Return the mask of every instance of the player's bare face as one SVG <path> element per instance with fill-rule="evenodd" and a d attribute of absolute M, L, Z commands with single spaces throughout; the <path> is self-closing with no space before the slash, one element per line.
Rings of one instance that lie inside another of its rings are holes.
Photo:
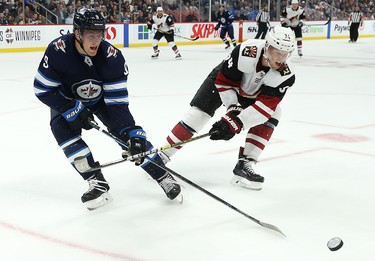
<path fill-rule="evenodd" d="M 161 18 L 163 15 L 163 11 L 157 11 L 157 17 Z"/>
<path fill-rule="evenodd" d="M 82 39 L 83 41 L 83 46 L 86 53 L 90 56 L 95 56 L 98 50 L 100 44 L 103 39 L 103 31 L 99 30 L 85 30 L 83 33 Z"/>
<path fill-rule="evenodd" d="M 291 8 L 294 12 L 295 11 L 298 9 L 298 4 L 291 4 Z"/>
<path fill-rule="evenodd" d="M 285 62 L 289 56 L 290 53 L 288 52 L 279 50 L 271 46 L 269 46 L 268 49 L 268 61 L 269 65 L 272 69 L 277 70 L 283 67 Z"/>

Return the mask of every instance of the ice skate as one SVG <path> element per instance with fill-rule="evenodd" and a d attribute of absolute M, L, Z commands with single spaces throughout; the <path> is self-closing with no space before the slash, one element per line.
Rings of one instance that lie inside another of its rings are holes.
<path fill-rule="evenodd" d="M 303 50 L 298 50 L 298 54 L 301 58 L 303 56 L 302 51 Z"/>
<path fill-rule="evenodd" d="M 108 192 L 110 188 L 107 182 L 100 171 L 87 180 L 89 184 L 89 188 L 88 191 L 83 194 L 81 198 L 82 203 L 84 203 L 88 210 L 94 210 L 98 208 L 103 206 L 112 201 L 112 197 L 111 196 Z"/>
<path fill-rule="evenodd" d="M 231 181 L 232 184 L 255 190 L 260 190 L 262 189 L 262 185 L 264 181 L 264 177 L 261 176 L 254 171 L 253 166 L 256 162 L 254 160 L 246 158 L 240 158 L 233 171 L 234 175 Z"/>
<path fill-rule="evenodd" d="M 227 42 L 225 49 L 226 49 L 230 48 L 230 44 L 228 43 Z"/>
<path fill-rule="evenodd" d="M 175 57 L 176 60 L 181 60 L 182 58 L 181 54 L 179 53 L 177 53 Z"/>
<path fill-rule="evenodd" d="M 157 49 L 151 57 L 153 59 L 157 59 L 159 56 L 160 51 L 158 50 Z"/>
<path fill-rule="evenodd" d="M 171 200 L 176 200 L 180 203 L 184 202 L 183 201 L 183 197 L 181 191 L 181 187 L 173 177 L 172 175 L 167 172 L 167 173 L 157 180 L 158 183 L 164 191 L 167 197 Z"/>

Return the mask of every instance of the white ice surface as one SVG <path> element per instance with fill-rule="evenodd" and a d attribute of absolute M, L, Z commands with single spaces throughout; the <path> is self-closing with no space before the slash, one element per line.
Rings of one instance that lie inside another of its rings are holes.
<path fill-rule="evenodd" d="M 288 92 L 283 102 L 283 116 L 256 169 L 266 178 L 263 191 L 252 191 L 233 186 L 229 183 L 236 160 L 238 148 L 244 141 L 244 133 L 227 142 L 204 139 L 189 144 L 175 156 L 168 166 L 177 172 L 255 218 L 277 226 L 286 234 L 286 238 L 253 222 L 240 214 L 196 189 L 184 183 L 184 203 L 180 205 L 168 200 L 159 186 L 131 163 L 125 163 L 105 169 L 104 173 L 111 186 L 112 204 L 92 212 L 86 210 L 80 201 L 81 194 L 86 191 L 88 186 L 69 164 L 50 132 L 48 108 L 38 101 L 33 92 L 33 78 L 43 52 L 0 54 L 0 86 L 1 90 L 0 117 L 1 178 L 0 187 L 0 260 L 77 260 L 208 261 L 237 260 L 372 261 L 375 257 L 375 39 L 359 39 L 358 44 L 350 44 L 345 40 L 304 41 L 304 58 L 293 56 L 297 77 L 296 84 Z M 180 46 L 183 60 L 175 61 L 172 49 L 162 46 L 159 60 L 150 60 L 151 48 L 122 49 L 130 69 L 129 87 L 131 110 L 137 122 L 147 131 L 149 139 L 158 147 L 163 145 L 165 137 L 189 107 L 189 102 L 207 75 L 229 52 L 221 45 Z M 97 158 L 103 163 L 120 158 L 120 148 L 104 135 L 94 130 L 82 134 Z M 329 239 L 338 236 L 344 240 L 343 248 L 333 253 L 326 246 Z M 201 133 L 207 132 L 223 111 L 221 108 Z"/>

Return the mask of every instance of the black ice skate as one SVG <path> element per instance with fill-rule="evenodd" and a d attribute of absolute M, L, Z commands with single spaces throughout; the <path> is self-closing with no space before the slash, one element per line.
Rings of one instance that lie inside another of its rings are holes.
<path fill-rule="evenodd" d="M 230 44 L 228 43 L 227 42 L 225 49 L 226 49 L 230 48 Z"/>
<path fill-rule="evenodd" d="M 174 200 L 175 198 L 178 202 L 182 203 L 183 199 L 181 191 L 181 187 L 173 177 L 172 175 L 167 172 L 167 173 L 157 180 L 158 183 L 164 191 L 167 196 L 170 200 Z"/>
<path fill-rule="evenodd" d="M 302 51 L 303 50 L 298 50 L 298 54 L 301 58 L 303 56 Z"/>
<path fill-rule="evenodd" d="M 175 57 L 175 59 L 180 60 L 178 59 L 182 59 L 182 57 L 180 53 L 177 53 Z"/>
<path fill-rule="evenodd" d="M 157 49 L 151 57 L 153 59 L 157 59 L 159 56 L 160 51 L 158 50 Z"/>
<path fill-rule="evenodd" d="M 262 189 L 262 185 L 264 181 L 264 177 L 261 176 L 254 171 L 253 166 L 256 162 L 254 160 L 246 158 L 240 158 L 233 171 L 234 175 L 232 179 L 231 183 L 237 185 L 247 188 L 255 190 L 260 190 Z"/>
<path fill-rule="evenodd" d="M 82 203 L 84 203 L 88 210 L 93 210 L 103 206 L 112 201 L 112 197 L 111 196 L 108 192 L 110 188 L 107 182 L 100 171 L 94 175 L 87 180 L 89 184 L 89 187 L 88 191 L 83 194 L 81 198 Z"/>

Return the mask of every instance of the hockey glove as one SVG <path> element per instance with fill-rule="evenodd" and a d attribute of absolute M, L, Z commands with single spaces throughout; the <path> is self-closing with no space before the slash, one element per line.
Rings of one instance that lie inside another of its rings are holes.
<path fill-rule="evenodd" d="M 220 25 L 218 23 L 214 28 L 215 32 L 216 31 L 220 28 Z"/>
<path fill-rule="evenodd" d="M 130 155 L 135 155 L 146 151 L 147 142 L 146 133 L 140 126 L 135 126 L 128 129 L 121 135 L 123 140 L 128 144 L 128 151 Z M 134 161 L 136 166 L 137 166 L 141 165 L 144 161 L 144 157 L 143 157 Z M 123 154 L 123 157 L 125 157 L 125 154 Z"/>
<path fill-rule="evenodd" d="M 232 138 L 242 130 L 243 124 L 237 116 L 231 115 L 228 113 L 222 117 L 221 120 L 214 123 L 210 131 L 209 130 L 211 140 L 229 140 Z"/>
<path fill-rule="evenodd" d="M 282 22 L 281 25 L 283 27 L 288 27 L 288 24 L 286 22 Z"/>
<path fill-rule="evenodd" d="M 67 122 L 69 127 L 73 130 L 84 129 L 88 130 L 92 128 L 92 127 L 89 122 L 89 121 L 94 119 L 92 112 L 87 108 L 84 105 L 81 101 L 76 100 L 72 100 L 65 106 L 60 110 L 61 115 L 64 117 Z"/>
<path fill-rule="evenodd" d="M 147 26 L 148 30 L 152 30 L 152 24 L 151 23 L 147 23 Z"/>
<path fill-rule="evenodd" d="M 167 32 L 169 35 L 175 36 L 174 35 L 174 30 L 172 29 Z"/>
<path fill-rule="evenodd" d="M 299 27 L 303 27 L 304 23 L 300 21 L 297 26 Z"/>

